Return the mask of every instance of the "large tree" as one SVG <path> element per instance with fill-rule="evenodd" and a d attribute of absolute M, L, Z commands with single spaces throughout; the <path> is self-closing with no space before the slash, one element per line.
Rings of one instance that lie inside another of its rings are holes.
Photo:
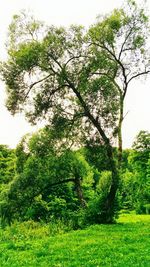
<path fill-rule="evenodd" d="M 22 16 L 14 16 L 14 19 L 10 27 L 8 52 L 9 56 L 8 61 L 3 64 L 3 76 L 7 86 L 7 107 L 13 114 L 21 110 L 25 110 L 26 116 L 33 124 L 38 120 L 44 120 L 55 127 L 57 134 L 64 132 L 63 140 L 75 140 L 77 142 L 84 135 L 85 139 L 92 135 L 97 136 L 101 142 L 105 145 L 112 175 L 112 184 L 108 195 L 103 207 L 105 221 L 111 221 L 113 216 L 113 206 L 118 183 L 118 175 L 113 155 L 112 147 L 110 139 L 113 137 L 112 133 L 115 128 L 118 108 L 118 96 L 116 86 L 111 82 L 101 84 L 101 79 L 97 78 L 93 73 L 95 66 L 95 56 L 89 48 L 87 40 L 87 36 L 82 27 L 72 26 L 68 31 L 63 28 L 50 27 L 44 31 L 41 27 L 40 23 L 34 21 L 32 17 L 30 21 L 26 21 L 23 13 Z M 103 59 L 103 54 L 97 59 L 104 69 L 111 61 Z"/>
<path fill-rule="evenodd" d="M 97 141 L 105 146 L 110 168 L 112 172 L 112 183 L 103 207 L 104 219 L 108 222 L 112 220 L 114 202 L 116 193 L 118 186 L 118 172 L 112 148 L 116 132 L 119 140 L 119 161 L 121 160 L 122 148 L 122 136 L 121 132 L 123 117 L 123 104 L 129 83 L 135 78 L 141 75 L 150 72 L 146 68 L 145 63 L 139 64 L 144 59 L 146 63 L 145 49 L 144 51 L 143 47 L 145 42 L 145 32 L 144 27 L 147 23 L 147 19 L 142 10 L 137 10 L 135 15 L 126 15 L 126 12 L 121 9 L 115 11 L 93 27 L 87 33 L 81 26 L 73 26 L 68 29 L 53 27 L 55 26 L 44 28 L 40 22 L 35 21 L 32 17 L 29 20 L 23 13 L 19 16 L 14 16 L 12 24 L 10 26 L 8 48 L 8 58 L 7 62 L 3 64 L 2 73 L 7 86 L 7 108 L 14 114 L 23 110 L 25 111 L 26 116 L 30 122 L 35 123 L 39 120 L 43 120 L 54 127 L 58 135 L 62 135 L 63 141 L 67 141 L 69 145 L 72 140 L 76 145 L 84 139 L 94 138 Z M 140 65 L 145 69 L 139 70 Z"/>

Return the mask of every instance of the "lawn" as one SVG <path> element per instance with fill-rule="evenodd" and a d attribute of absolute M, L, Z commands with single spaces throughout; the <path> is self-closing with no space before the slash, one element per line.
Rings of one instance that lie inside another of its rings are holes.
<path fill-rule="evenodd" d="M 133 266 L 148 267 L 150 266 L 150 215 L 145 215 L 123 214 L 118 220 L 117 224 L 111 225 L 99 225 L 91 226 L 84 230 L 72 231 L 64 234 L 60 226 L 58 229 L 52 229 L 52 225 L 42 225 L 32 222 L 28 222 L 20 224 L 16 224 L 6 228 L 5 230 L 0 229 L 0 267 L 30 267 L 79 267 L 83 266 L 88 267 L 114 266 L 127 267 Z M 54 236 L 54 232 L 58 232 L 58 234 Z"/>

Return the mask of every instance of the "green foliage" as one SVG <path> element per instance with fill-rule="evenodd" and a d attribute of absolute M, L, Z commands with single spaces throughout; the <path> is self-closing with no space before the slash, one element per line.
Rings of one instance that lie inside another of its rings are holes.
<path fill-rule="evenodd" d="M 150 133 L 149 133 L 145 131 L 141 131 L 136 138 L 135 143 L 134 141 L 133 148 L 135 149 L 130 159 L 132 163 L 133 167 L 133 169 L 137 178 L 137 184 L 138 182 L 137 191 L 137 200 L 136 209 L 138 213 L 144 213 L 146 212 L 145 205 L 150 204 L 150 188 L 149 183 L 150 185 L 149 168 L 150 146 Z"/>
<path fill-rule="evenodd" d="M 14 151 L 10 149 L 6 146 L 4 145 L 0 145 L 0 184 L 6 184 L 10 182 L 13 179 L 15 171 L 15 162 L 16 160 Z"/>
<path fill-rule="evenodd" d="M 30 43 L 37 38 L 37 34 L 39 30 L 43 25 L 43 23 L 35 19 L 28 11 L 28 18 L 26 15 L 25 10 L 22 10 L 19 15 L 17 14 L 14 15 L 11 23 L 9 26 L 9 30 L 8 43 L 11 49 L 10 48 L 10 52 L 17 48 L 18 50 L 18 45 L 19 47 L 20 43 L 24 43 L 25 39 L 24 37 L 26 36 L 29 44 Z M 24 21 L 23 25 L 22 22 L 22 21 Z"/>
<path fill-rule="evenodd" d="M 96 191 L 93 198 L 89 201 L 87 209 L 85 213 L 85 224 L 91 224 L 108 223 L 112 223 L 117 216 L 117 212 L 118 208 L 117 206 L 117 202 L 115 203 L 114 208 L 110 214 L 106 216 L 105 210 L 104 209 L 105 205 L 104 204 L 110 191 L 112 179 L 112 175 L 110 171 L 105 171 L 101 172 L 99 181 L 96 187 Z"/>
<path fill-rule="evenodd" d="M 137 136 L 135 141 L 133 145 L 133 150 L 130 150 L 127 157 L 126 164 L 123 165 L 124 167 L 123 171 L 121 175 L 121 182 L 120 184 L 122 207 L 129 209 L 136 209 L 137 213 L 145 213 L 149 210 L 145 208 L 149 206 L 150 200 L 150 178 L 149 171 L 150 143 L 150 135 L 149 133 L 145 131 L 141 131 Z"/>
<path fill-rule="evenodd" d="M 126 169 L 125 172 L 123 172 L 121 176 L 120 189 L 121 192 L 120 201 L 121 208 L 128 210 L 134 210 L 135 208 L 135 203 L 137 199 L 137 194 L 136 196 L 137 188 L 137 178 L 133 172 Z"/>
<path fill-rule="evenodd" d="M 52 131 L 45 128 L 32 136 L 25 136 L 17 147 L 16 152 L 17 159 L 16 162 L 16 174 L 8 189 L 5 193 L 3 192 L 3 200 L 1 203 L 1 215 L 2 221 L 11 223 L 9 222 L 14 219 L 23 220 L 30 220 L 28 219 L 50 221 L 54 219 L 66 220 L 71 220 L 71 216 L 76 217 L 75 213 L 80 209 L 80 206 L 91 198 L 93 179 L 93 172 L 83 155 L 76 151 L 66 150 L 62 150 L 62 153 L 58 152 L 54 145 L 56 136 L 53 140 L 53 131 Z M 84 191 L 85 193 L 85 200 L 84 197 Z"/>
<path fill-rule="evenodd" d="M 147 131 L 140 131 L 136 138 L 136 139 L 133 144 L 133 148 L 138 151 L 140 152 L 140 151 L 148 154 L 150 151 L 150 133 Z"/>
<path fill-rule="evenodd" d="M 92 140 L 88 140 L 90 141 L 86 143 L 85 148 L 82 148 L 81 151 L 88 162 L 91 166 L 93 166 L 94 171 L 96 172 L 96 169 L 100 172 L 104 170 L 110 170 L 109 159 L 108 159 L 106 147 L 104 145 L 100 145 L 99 142 L 96 142 Z"/>
<path fill-rule="evenodd" d="M 57 122 L 56 117 L 59 113 L 59 118 L 66 122 L 71 121 L 73 125 L 75 120 L 80 120 L 80 126 L 86 127 L 82 123 L 85 111 L 85 106 L 76 92 L 80 92 L 84 100 L 87 107 L 90 107 L 90 112 L 99 114 L 102 118 L 106 128 L 114 127 L 117 118 L 118 106 L 118 94 L 117 89 L 111 78 L 104 76 L 100 77 L 94 74 L 101 69 L 106 70 L 111 66 L 112 72 L 116 65 L 105 53 L 97 52 L 96 56 L 89 48 L 87 34 L 82 26 L 72 26 L 67 30 L 61 27 L 50 26 L 46 30 L 40 22 L 36 22 L 32 16 L 27 17 L 23 11 L 20 15 L 14 17 L 9 29 L 9 42 L 8 46 L 9 60 L 2 67 L 2 74 L 7 86 L 8 95 L 7 104 L 8 109 L 13 113 L 26 109 L 26 117 L 33 123 L 42 119 L 49 121 Z M 117 17 L 119 12 L 117 10 L 111 21 L 112 28 L 118 28 L 119 21 Z M 67 101 L 69 109 L 65 109 Z M 44 34 L 40 35 L 43 30 Z M 20 34 L 20 27 L 22 30 Z"/>
<path fill-rule="evenodd" d="M 0 145 L 0 221 L 4 219 L 4 217 L 7 217 L 6 221 L 9 223 L 10 223 L 10 219 L 12 212 L 12 207 L 8 201 L 8 193 L 10 186 L 10 185 L 13 180 L 15 175 L 16 157 L 14 151 L 15 150 L 10 149 L 6 146 L 4 145 Z"/>
<path fill-rule="evenodd" d="M 55 141 L 54 132 L 46 127 L 32 136 L 27 135 L 21 141 L 16 150 L 16 172 L 12 173 L 11 180 L 5 179 L 1 185 L 0 206 L 1 224 L 9 223 L 16 219 L 20 220 L 51 221 L 60 220 L 67 224 L 69 221 L 70 227 L 77 228 L 89 224 L 107 222 L 113 221 L 114 215 L 117 216 L 118 207 L 128 210 L 136 209 L 137 213 L 149 213 L 150 189 L 150 185 L 149 181 L 150 173 L 149 146 L 149 134 L 142 132 L 134 143 L 134 150 L 127 150 L 123 151 L 123 160 L 120 185 L 118 195 L 111 215 L 106 219 L 103 211 L 106 200 L 111 188 L 112 180 L 112 174 L 110 170 L 105 147 L 89 142 L 86 146 L 77 151 L 73 151 L 64 149 L 60 152 L 57 148 Z M 3 156 L 9 161 L 10 153 L 14 153 L 3 147 L 1 149 Z M 76 177 L 79 177 L 81 191 L 83 199 L 79 198 L 79 191 L 77 190 Z M 2 168 L 4 174 L 8 174 L 7 169 L 7 164 Z M 87 207 L 83 210 L 81 203 L 83 200 Z M 11 154 L 13 163 L 15 155 Z"/>

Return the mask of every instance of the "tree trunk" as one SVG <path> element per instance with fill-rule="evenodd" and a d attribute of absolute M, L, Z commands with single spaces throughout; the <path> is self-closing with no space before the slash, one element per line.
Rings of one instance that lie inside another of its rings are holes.
<path fill-rule="evenodd" d="M 116 193 L 118 188 L 119 178 L 119 174 L 116 163 L 114 159 L 113 151 L 113 147 L 111 146 L 110 141 L 105 134 L 100 125 L 97 121 L 93 121 L 101 137 L 102 137 L 105 144 L 106 149 L 110 167 L 110 169 L 112 173 L 112 182 L 110 190 L 105 200 L 104 201 L 102 209 L 102 215 L 101 222 L 104 223 L 112 223 L 115 213 L 114 206 L 115 208 Z M 122 146 L 121 147 L 122 149 Z"/>
<path fill-rule="evenodd" d="M 115 213 L 115 208 L 116 194 L 118 187 L 119 179 L 119 175 L 115 161 L 114 162 L 112 147 L 110 146 L 108 147 L 107 148 L 107 153 L 109 160 L 110 167 L 112 174 L 112 181 L 111 185 L 110 190 L 105 200 L 104 201 L 102 209 L 102 222 L 105 223 L 112 223 L 114 219 L 113 220 Z"/>
<path fill-rule="evenodd" d="M 122 162 L 122 130 L 123 114 L 123 100 L 124 102 L 123 97 L 124 96 L 120 95 L 120 112 L 119 116 L 118 131 L 118 165 L 119 169 L 120 169 Z"/>
<path fill-rule="evenodd" d="M 78 198 L 79 201 L 82 207 L 85 208 L 86 206 L 86 201 L 84 200 L 83 193 L 81 185 L 81 180 L 79 176 L 77 174 L 74 181 L 75 183 L 75 187 Z"/>
<path fill-rule="evenodd" d="M 80 102 L 80 103 L 84 110 L 85 114 L 96 128 L 100 135 L 103 140 L 106 147 L 107 155 L 109 160 L 110 168 L 112 172 L 112 183 L 109 194 L 108 195 L 104 203 L 102 208 L 103 210 L 103 215 L 102 222 L 105 223 L 109 223 L 113 221 L 114 213 L 114 207 L 116 194 L 118 187 L 119 174 L 117 168 L 114 158 L 113 153 L 113 149 L 110 143 L 110 141 L 108 137 L 106 135 L 100 123 L 96 117 L 95 119 L 93 115 L 90 111 L 88 106 L 82 97 L 79 91 L 75 88 L 74 84 L 69 81 L 68 82 L 68 78 L 67 81 Z M 121 144 L 122 137 L 121 135 L 120 144 L 120 148 L 122 148 L 122 142 Z M 82 202 L 82 195 L 83 194 L 79 195 L 78 196 Z M 82 204 L 83 205 L 84 205 L 83 201 Z M 123 104 L 122 107 L 123 109 Z M 121 122 L 122 124 L 122 119 Z"/>

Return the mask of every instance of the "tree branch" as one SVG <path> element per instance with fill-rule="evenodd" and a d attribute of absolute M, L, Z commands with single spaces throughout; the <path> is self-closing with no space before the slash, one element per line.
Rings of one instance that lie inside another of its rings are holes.
<path fill-rule="evenodd" d="M 92 43 L 95 45 L 101 48 L 102 49 L 107 51 L 113 58 L 110 60 L 112 60 L 119 64 L 120 68 L 121 67 L 124 80 L 124 89 L 126 95 L 127 85 L 127 76 L 125 70 L 125 68 L 121 61 L 120 62 L 119 58 L 116 57 L 115 53 L 110 50 L 105 44 L 101 45 L 96 43 Z M 113 78 L 115 79 L 115 75 L 116 77 L 117 70 L 116 70 Z"/>
<path fill-rule="evenodd" d="M 126 70 L 124 66 L 120 60 L 119 61 L 119 57 L 118 59 L 115 54 L 109 49 L 104 45 L 103 48 L 107 50 L 114 58 L 114 59 L 120 66 L 121 67 L 124 80 L 124 94 L 125 96 L 127 89 L 127 84 L 128 86 L 127 82 L 127 79 Z"/>
<path fill-rule="evenodd" d="M 88 106 L 87 105 L 84 100 L 82 96 L 81 95 L 81 94 L 76 88 L 72 82 L 67 78 L 67 75 L 65 78 L 68 83 L 68 85 L 73 91 L 77 97 L 81 105 L 84 110 L 85 114 L 93 124 L 96 128 L 101 136 L 106 146 L 110 147 L 110 143 L 109 139 L 106 135 L 101 126 L 100 122 L 98 122 L 98 120 L 94 118 L 94 117 L 91 113 Z"/>
<path fill-rule="evenodd" d="M 69 62 L 75 59 L 84 58 L 90 58 L 88 56 L 80 55 L 76 56 L 73 56 L 67 60 L 67 61 L 64 65 L 64 69 L 66 67 Z"/>
<path fill-rule="evenodd" d="M 59 67 L 62 71 L 63 68 L 57 59 L 50 53 L 47 54 L 52 58 L 52 59 Z"/>
<path fill-rule="evenodd" d="M 126 49 L 124 49 L 124 47 L 128 39 L 132 33 L 132 32 L 134 28 L 132 27 L 131 27 L 129 32 L 125 38 L 125 39 L 121 47 L 121 49 L 119 53 L 118 59 L 120 60 L 122 52 L 124 52 L 128 50 L 132 50 L 130 48 Z"/>
<path fill-rule="evenodd" d="M 150 70 L 146 71 L 144 71 L 140 73 L 136 74 L 130 78 L 128 82 L 127 81 L 128 84 L 134 79 L 142 75 L 148 75 L 146 74 L 150 73 Z"/>
<path fill-rule="evenodd" d="M 52 184 L 49 185 L 52 186 L 56 186 L 64 183 L 71 182 L 75 182 L 75 179 L 73 179 L 69 178 L 71 179 L 66 179 Z"/>
<path fill-rule="evenodd" d="M 24 100 L 27 98 L 32 88 L 36 85 L 42 82 L 47 79 L 52 75 L 50 74 L 45 77 L 33 83 L 29 86 L 29 89 L 24 98 Z"/>

